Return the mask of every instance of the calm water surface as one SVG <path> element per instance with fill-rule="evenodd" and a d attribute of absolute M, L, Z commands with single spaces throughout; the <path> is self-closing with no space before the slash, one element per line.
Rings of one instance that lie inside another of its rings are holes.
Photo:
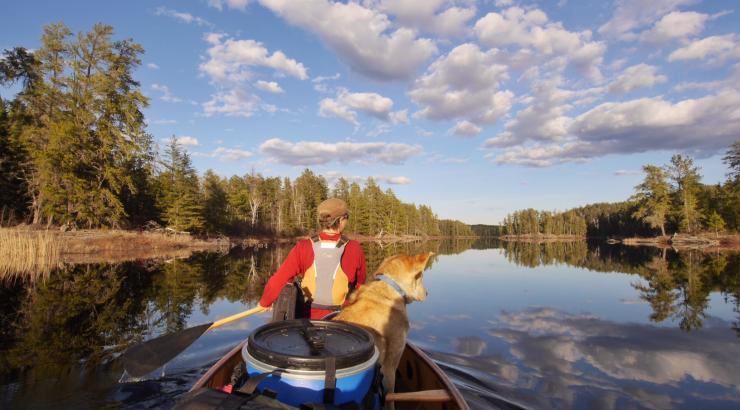
<path fill-rule="evenodd" d="M 428 353 L 456 383 L 473 408 L 678 408 L 740 408 L 740 253 L 679 252 L 582 242 L 545 244 L 507 243 L 480 240 L 383 246 L 364 244 L 371 271 L 386 255 L 433 250 L 438 253 L 424 277 L 430 295 L 426 302 L 409 305 L 412 326 L 409 338 Z M 266 280 L 288 253 L 286 246 L 232 251 L 229 255 L 197 254 L 186 260 L 129 262 L 121 264 L 72 266 L 52 274 L 45 283 L 14 283 L 0 286 L 0 408 L 168 408 L 222 355 L 269 318 L 265 315 L 249 318 L 206 334 L 150 380 L 134 383 L 119 383 L 123 370 L 118 356 L 127 346 L 161 334 L 212 321 L 256 305 Z"/>

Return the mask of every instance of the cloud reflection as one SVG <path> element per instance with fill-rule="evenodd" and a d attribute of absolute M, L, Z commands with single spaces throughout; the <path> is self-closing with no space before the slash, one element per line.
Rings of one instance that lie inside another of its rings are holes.
<path fill-rule="evenodd" d="M 572 406 L 577 398 L 578 386 L 590 385 L 589 390 L 595 388 L 620 391 L 642 405 L 657 408 L 674 407 L 683 401 L 680 392 L 694 396 L 700 394 L 707 400 L 740 401 L 737 394 L 740 377 L 737 367 L 740 347 L 734 334 L 725 327 L 707 327 L 689 334 L 673 328 L 665 328 L 639 324 L 609 322 L 590 315 L 576 315 L 547 308 L 533 308 L 519 312 L 503 312 L 499 315 L 497 327 L 489 330 L 489 334 L 509 343 L 509 353 L 517 359 L 547 387 L 539 386 L 534 390 L 559 398 Z M 667 396 L 656 392 L 653 385 L 661 385 L 662 392 L 667 389 L 678 393 Z M 612 408 L 615 401 L 607 400 L 613 404 L 605 408 Z M 685 383 L 692 383 L 687 390 Z"/>

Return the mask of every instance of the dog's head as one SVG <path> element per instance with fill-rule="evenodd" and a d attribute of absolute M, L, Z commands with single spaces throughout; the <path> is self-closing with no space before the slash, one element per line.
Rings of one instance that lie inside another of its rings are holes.
<path fill-rule="evenodd" d="M 433 252 L 427 252 L 411 256 L 407 255 L 397 255 L 386 258 L 381 264 L 378 269 L 378 273 L 381 273 L 393 279 L 406 293 L 409 300 L 422 301 L 426 299 L 428 293 L 423 283 L 423 272 Z"/>

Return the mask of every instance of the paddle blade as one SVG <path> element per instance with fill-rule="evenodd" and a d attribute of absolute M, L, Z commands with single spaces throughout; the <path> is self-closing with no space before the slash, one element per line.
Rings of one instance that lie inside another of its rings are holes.
<path fill-rule="evenodd" d="M 123 354 L 124 368 L 128 375 L 138 378 L 144 376 L 161 367 L 178 355 L 188 347 L 204 333 L 208 330 L 212 323 L 208 323 L 177 332 L 164 335 L 134 346 L 130 348 Z"/>

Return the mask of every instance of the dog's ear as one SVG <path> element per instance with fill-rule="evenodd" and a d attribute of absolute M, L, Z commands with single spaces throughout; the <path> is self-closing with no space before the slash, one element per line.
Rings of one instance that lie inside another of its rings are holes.
<path fill-rule="evenodd" d="M 435 253 L 430 251 L 430 252 L 423 253 L 416 255 L 416 259 L 418 263 L 425 267 L 428 262 L 428 261 Z"/>

